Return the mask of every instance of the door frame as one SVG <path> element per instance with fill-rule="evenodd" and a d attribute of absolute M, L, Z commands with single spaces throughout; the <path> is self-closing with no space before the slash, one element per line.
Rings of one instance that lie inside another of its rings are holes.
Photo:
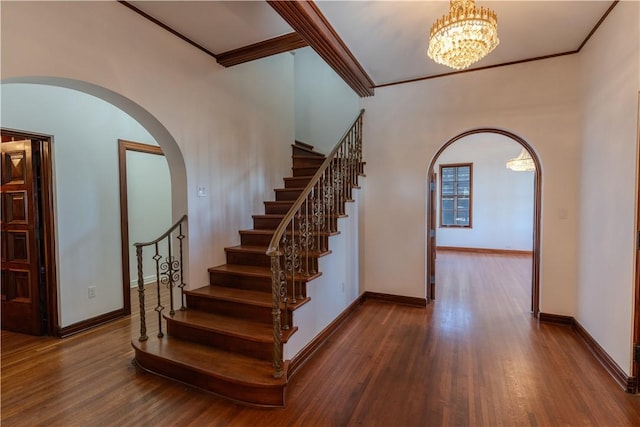
<path fill-rule="evenodd" d="M 636 205 L 636 234 L 635 239 L 636 248 L 634 298 L 633 311 L 634 309 L 633 324 L 632 361 L 632 374 L 634 379 L 634 383 L 631 391 L 636 394 L 640 392 L 640 361 L 636 360 L 635 355 L 635 346 L 640 344 L 640 90 L 638 96 L 637 140 L 636 151 L 637 158 L 636 169 L 637 178 L 636 196 L 637 200 Z"/>
<path fill-rule="evenodd" d="M 50 135 L 1 127 L 0 132 L 16 138 L 42 141 L 42 146 L 40 151 L 41 159 L 41 205 L 42 229 L 41 244 L 43 245 L 46 286 L 47 330 L 42 331 L 51 336 L 59 336 L 58 296 L 56 249 L 54 211 L 55 202 L 53 187 L 53 143 L 54 137 Z"/>
<path fill-rule="evenodd" d="M 131 314 L 131 288 L 130 265 L 129 261 L 130 257 L 129 246 L 128 205 L 127 172 L 127 168 L 126 155 L 127 151 L 131 151 L 164 156 L 161 147 L 126 140 L 118 139 L 118 146 L 119 172 L 120 199 L 121 244 L 123 290 L 124 312 L 125 316 Z"/>
<path fill-rule="evenodd" d="M 537 318 L 540 312 L 539 304 L 540 294 L 540 247 L 541 225 L 542 178 L 541 165 L 539 158 L 531 146 L 522 138 L 508 131 L 495 128 L 479 128 L 466 131 L 454 137 L 441 146 L 434 156 L 429 166 L 427 173 L 428 178 L 432 176 L 437 161 L 440 156 L 450 145 L 463 138 L 472 135 L 482 133 L 491 133 L 505 136 L 517 142 L 528 151 L 535 164 L 534 183 L 533 247 L 532 266 L 531 301 L 531 311 L 533 316 Z M 431 260 L 436 254 L 436 248 L 432 242 L 436 240 L 427 238 L 427 260 Z M 434 208 L 430 206 L 427 212 L 428 217 L 427 222 L 428 225 L 435 224 L 436 218 L 432 216 L 438 214 L 434 212 Z M 427 300 L 432 300 L 433 296 L 431 290 L 432 286 L 427 285 Z M 436 273 L 428 265 L 427 278 L 429 278 Z"/>

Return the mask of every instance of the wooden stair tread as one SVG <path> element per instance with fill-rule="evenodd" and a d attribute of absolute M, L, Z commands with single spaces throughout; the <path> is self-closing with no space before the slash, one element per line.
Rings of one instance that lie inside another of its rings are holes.
<path fill-rule="evenodd" d="M 135 349 L 148 353 L 169 361 L 189 368 L 204 375 L 239 384 L 243 383 L 265 387 L 281 387 L 286 384 L 286 375 L 279 379 L 274 378 L 272 363 L 235 353 L 196 343 L 173 338 L 169 339 L 158 339 L 150 337 L 148 341 L 140 342 L 134 339 L 131 344 Z"/>
<path fill-rule="evenodd" d="M 215 332 L 249 341 L 273 344 L 273 325 L 271 321 L 267 323 L 263 322 L 254 321 L 250 319 L 224 315 L 198 310 L 187 310 L 183 311 L 178 311 L 172 316 L 168 314 L 163 316 L 172 321 L 200 329 Z M 296 327 L 281 330 L 281 342 L 286 343 L 291 335 L 299 329 Z"/>
<path fill-rule="evenodd" d="M 225 250 L 227 252 L 239 252 L 257 254 L 262 254 L 266 256 L 267 246 L 249 245 L 236 245 L 238 246 L 226 247 Z M 327 250 L 322 252 L 318 251 L 312 251 L 309 253 L 313 256 L 323 257 L 331 253 L 331 250 Z M 273 216 L 278 216 L 277 214 Z"/>
<path fill-rule="evenodd" d="M 235 246 L 227 247 L 226 246 L 225 251 L 230 252 L 241 252 L 259 254 L 265 254 L 266 257 L 267 246 L 247 245 L 239 245 Z"/>
<path fill-rule="evenodd" d="M 271 307 L 272 305 L 272 297 L 271 293 L 258 291 L 232 288 L 210 285 L 184 292 L 194 295 L 211 298 L 221 299 L 226 301 L 235 302 L 247 303 L 258 306 Z"/>
<path fill-rule="evenodd" d="M 166 314 L 165 318 L 201 329 L 221 332 L 233 336 L 253 341 L 269 342 L 273 342 L 273 325 L 268 323 L 258 322 L 249 319 L 229 316 L 197 310 L 186 310 L 184 311 L 177 311 L 173 316 Z"/>
<path fill-rule="evenodd" d="M 284 177 L 283 180 L 299 180 L 312 179 L 314 175 L 306 175 L 302 176 L 297 176 L 293 177 L 293 176 L 288 177 Z"/>
<path fill-rule="evenodd" d="M 325 155 L 319 152 L 314 149 L 313 145 L 300 141 L 295 141 L 295 144 L 291 144 L 291 147 L 305 152 L 315 156 L 322 157 L 326 157 Z"/>
<path fill-rule="evenodd" d="M 284 218 L 287 214 L 255 214 L 251 216 L 254 218 L 275 219 L 281 218 L 280 219 Z M 322 216 L 326 217 L 330 216 L 337 217 L 346 217 L 349 215 L 336 213 L 332 215 L 330 214 L 326 214 Z M 312 212 L 309 212 L 308 215 L 303 215 L 306 216 L 313 216 Z"/>
<path fill-rule="evenodd" d="M 274 191 L 277 192 L 301 192 L 307 187 L 292 187 L 288 188 L 275 188 Z"/>
<path fill-rule="evenodd" d="M 246 304 L 270 308 L 272 307 L 272 293 L 266 292 L 212 285 L 208 285 L 197 289 L 184 292 L 189 294 L 207 298 L 213 298 L 225 301 Z M 289 302 L 289 309 L 294 310 L 303 305 L 309 300 L 309 298 L 297 299 L 295 304 Z"/>
<path fill-rule="evenodd" d="M 247 229 L 238 231 L 242 234 L 247 234 L 268 235 L 272 235 L 275 233 L 275 229 Z M 321 232 L 320 235 L 330 236 L 339 235 L 341 231 L 336 231 L 332 232 Z M 288 232 L 285 234 L 289 235 L 292 233 Z M 312 234 L 317 235 L 315 232 Z M 298 234 L 297 232 L 296 230 L 296 234 Z"/>
<path fill-rule="evenodd" d="M 219 266 L 209 268 L 208 270 L 210 273 L 214 272 L 223 273 L 261 278 L 268 277 L 270 278 L 272 274 L 270 267 L 248 265 L 230 264 L 224 264 Z M 306 278 L 302 277 L 296 276 L 297 280 L 308 281 L 315 279 L 323 274 L 319 272 Z"/>

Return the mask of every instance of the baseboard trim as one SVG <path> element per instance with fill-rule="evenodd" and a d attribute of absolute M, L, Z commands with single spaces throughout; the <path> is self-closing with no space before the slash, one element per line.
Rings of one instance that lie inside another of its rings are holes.
<path fill-rule="evenodd" d="M 576 335 L 583 341 L 587 348 L 599 363 L 616 382 L 622 388 L 628 393 L 635 393 L 637 385 L 637 378 L 627 375 L 624 371 L 573 316 L 568 316 L 545 313 L 540 312 L 539 319 L 541 322 L 565 325 L 570 326 Z"/>
<path fill-rule="evenodd" d="M 61 338 L 65 338 L 76 334 L 108 322 L 121 318 L 125 316 L 124 309 L 120 309 L 103 314 L 65 327 L 59 328 L 58 335 Z"/>
<path fill-rule="evenodd" d="M 463 252 L 472 253 L 493 254 L 498 255 L 531 255 L 534 253 L 531 251 L 522 250 L 502 249 L 480 248 L 459 247 L 441 246 L 436 246 L 436 252 L 439 251 Z"/>
<path fill-rule="evenodd" d="M 628 376 L 610 356 L 596 341 L 577 320 L 574 319 L 573 328 L 577 334 L 585 343 L 591 352 L 618 384 L 628 393 L 635 393 L 636 378 Z"/>
<path fill-rule="evenodd" d="M 570 326 L 574 326 L 575 320 L 572 316 L 569 316 L 553 314 L 540 312 L 538 317 L 541 322 L 559 324 Z"/>
<path fill-rule="evenodd" d="M 317 351 L 324 345 L 327 341 L 358 308 L 365 300 L 364 293 L 354 301 L 337 317 L 310 342 L 297 354 L 288 362 L 289 364 L 287 372 L 287 380 L 291 379 L 300 369 L 313 355 Z"/>
<path fill-rule="evenodd" d="M 426 298 L 420 298 L 403 296 L 388 294 L 372 292 L 365 292 L 363 295 L 366 300 L 373 300 L 391 303 L 406 305 L 424 308 L 427 304 Z"/>

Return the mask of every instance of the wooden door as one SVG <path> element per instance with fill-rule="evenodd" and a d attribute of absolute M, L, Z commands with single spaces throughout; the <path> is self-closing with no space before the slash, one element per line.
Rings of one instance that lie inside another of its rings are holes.
<path fill-rule="evenodd" d="M 428 299 L 435 300 L 435 284 L 436 262 L 436 226 L 437 222 L 436 209 L 436 190 L 437 186 L 436 183 L 437 175 L 432 172 L 429 182 L 429 199 L 430 209 L 428 225 L 428 244 L 429 284 Z"/>
<path fill-rule="evenodd" d="M 1 315 L 2 329 L 37 335 L 42 334 L 40 318 L 38 277 L 39 273 L 39 253 L 36 233 L 37 227 L 37 198 L 34 179 L 32 156 L 32 141 L 28 140 L 1 142 L 1 182 L 0 195 L 2 202 L 0 232 L 2 236 L 1 277 Z"/>

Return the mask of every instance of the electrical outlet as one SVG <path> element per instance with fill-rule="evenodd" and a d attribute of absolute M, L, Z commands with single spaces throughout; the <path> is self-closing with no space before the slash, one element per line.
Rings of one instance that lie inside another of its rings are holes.
<path fill-rule="evenodd" d="M 88 287 L 88 298 L 95 298 L 96 296 L 96 286 L 92 286 Z"/>

